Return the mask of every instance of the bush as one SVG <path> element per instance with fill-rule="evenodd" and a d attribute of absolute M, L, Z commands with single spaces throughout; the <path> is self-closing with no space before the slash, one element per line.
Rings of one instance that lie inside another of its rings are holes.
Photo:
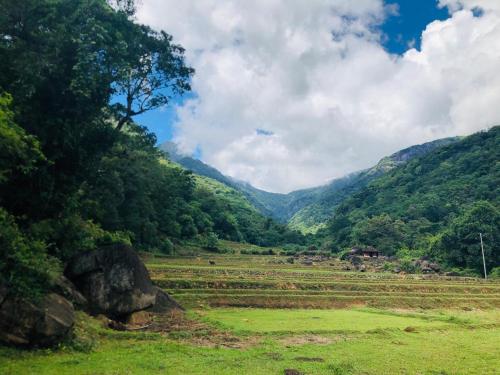
<path fill-rule="evenodd" d="M 17 296 L 27 297 L 35 299 L 43 295 L 49 286 L 51 281 L 60 270 L 59 263 L 53 258 L 47 256 L 46 246 L 43 242 L 30 239 L 21 233 L 12 216 L 7 213 L 4 209 L 0 208 L 0 283 L 6 285 L 11 293 Z"/>
<path fill-rule="evenodd" d="M 394 268 L 393 264 L 389 262 L 385 262 L 383 266 L 383 270 L 387 272 L 392 271 Z"/>
<path fill-rule="evenodd" d="M 218 237 L 216 233 L 210 232 L 209 234 L 202 238 L 202 246 L 206 249 L 213 251 L 219 250 L 218 249 Z"/>
<path fill-rule="evenodd" d="M 168 238 L 164 240 L 159 250 L 160 250 L 161 253 L 165 254 L 170 255 L 174 253 L 174 245 L 171 240 L 169 240 Z"/>
<path fill-rule="evenodd" d="M 500 278 L 500 267 L 496 267 L 492 268 L 488 276 L 492 278 Z"/>
<path fill-rule="evenodd" d="M 411 261 L 407 259 L 403 259 L 400 263 L 400 269 L 405 272 L 408 273 L 417 273 L 418 270 L 419 272 L 419 267 Z"/>

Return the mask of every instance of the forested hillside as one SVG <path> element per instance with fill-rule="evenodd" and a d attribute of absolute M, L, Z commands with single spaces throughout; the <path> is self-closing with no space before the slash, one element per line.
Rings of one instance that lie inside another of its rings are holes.
<path fill-rule="evenodd" d="M 498 248 L 500 221 L 500 126 L 487 131 L 480 132 L 411 160 L 407 163 L 374 180 L 366 187 L 345 200 L 336 210 L 335 216 L 320 233 L 331 241 L 329 245 L 338 250 L 355 245 L 373 245 L 389 256 L 399 251 L 417 255 L 429 255 L 449 265 L 481 270 L 482 264 L 479 243 L 479 233 L 483 233 L 487 265 L 492 268 L 500 262 L 500 252 Z"/>
<path fill-rule="evenodd" d="M 326 186 L 309 190 L 309 196 L 314 195 L 312 203 L 307 204 L 296 212 L 289 220 L 289 226 L 305 233 L 311 233 L 324 226 L 327 221 L 332 218 L 335 208 L 345 199 L 355 192 L 366 186 L 369 182 L 382 175 L 414 158 L 421 156 L 435 149 L 452 143 L 458 140 L 458 137 L 452 137 L 433 141 L 418 145 L 412 146 L 397 152 L 380 160 L 375 166 L 332 181 Z"/>

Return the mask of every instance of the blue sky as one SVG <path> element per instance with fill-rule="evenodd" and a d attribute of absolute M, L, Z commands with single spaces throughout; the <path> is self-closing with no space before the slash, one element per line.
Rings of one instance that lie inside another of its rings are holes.
<path fill-rule="evenodd" d="M 446 8 L 438 8 L 436 0 L 402 0 L 396 1 L 390 0 L 385 2 L 388 5 L 397 4 L 398 13 L 388 17 L 380 27 L 381 31 L 385 34 L 383 46 L 391 53 L 396 54 L 403 54 L 412 42 L 415 48 L 420 48 L 420 36 L 427 24 L 435 20 L 442 20 L 450 17 Z M 176 115 L 175 106 L 183 103 L 186 99 L 193 96 L 187 95 L 183 98 L 178 98 L 171 105 L 161 109 L 148 112 L 135 118 L 137 122 L 148 127 L 151 131 L 155 133 L 159 143 L 172 139 L 173 135 L 173 125 L 177 119 Z M 261 129 L 256 129 L 257 132 L 262 134 L 267 131 Z"/>

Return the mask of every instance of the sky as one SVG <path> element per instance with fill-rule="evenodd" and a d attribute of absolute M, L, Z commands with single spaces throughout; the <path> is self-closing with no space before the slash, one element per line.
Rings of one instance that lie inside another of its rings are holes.
<path fill-rule="evenodd" d="M 144 115 L 136 120 L 156 133 L 159 141 L 174 140 L 186 154 L 193 154 L 226 174 L 268 191 L 285 192 L 324 184 L 333 179 L 373 165 L 381 158 L 405 147 L 448 136 L 467 135 L 500 123 L 500 1 L 496 0 L 222 0 L 141 0 L 137 15 L 138 21 L 168 32 L 186 49 L 186 62 L 197 70 L 192 82 L 193 92 L 184 98 L 178 98 L 168 107 Z"/>

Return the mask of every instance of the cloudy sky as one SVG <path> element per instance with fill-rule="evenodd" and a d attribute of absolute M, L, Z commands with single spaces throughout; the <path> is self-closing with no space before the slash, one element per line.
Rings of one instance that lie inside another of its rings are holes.
<path fill-rule="evenodd" d="M 403 0 L 397 1 L 359 0 L 143 0 L 137 16 L 139 21 L 168 32 L 186 48 L 187 62 L 197 70 L 192 85 L 194 94 L 165 111 L 153 114 L 143 120 L 163 139 L 171 138 L 187 152 L 196 152 L 202 160 L 227 174 L 269 191 L 282 192 L 323 184 L 336 177 L 371 166 L 382 157 L 407 146 L 447 136 L 468 134 L 500 123 L 500 0 Z"/>

